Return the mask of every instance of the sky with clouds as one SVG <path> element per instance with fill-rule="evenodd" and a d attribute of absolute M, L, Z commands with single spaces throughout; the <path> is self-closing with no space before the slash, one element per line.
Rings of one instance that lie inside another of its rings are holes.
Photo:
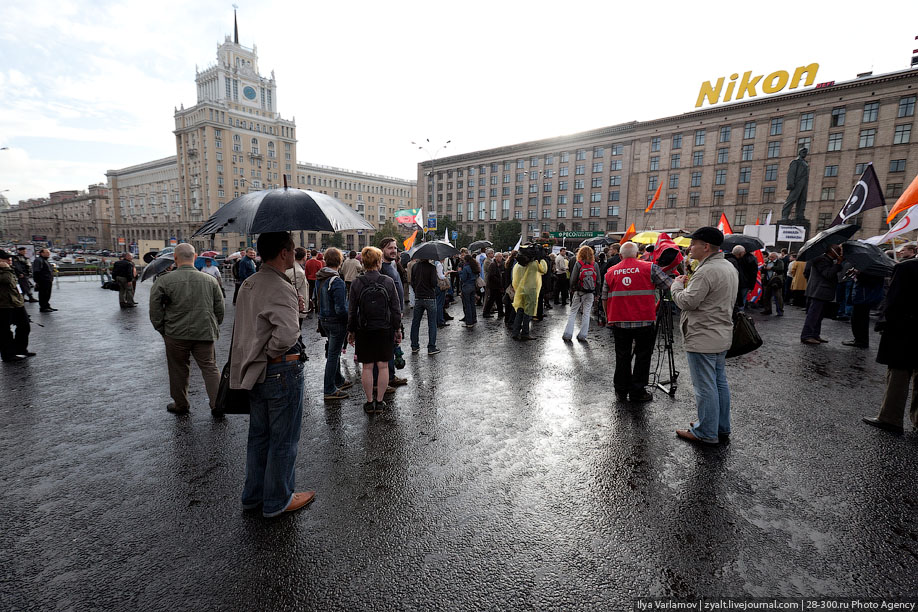
<path fill-rule="evenodd" d="M 298 160 L 406 178 L 416 178 L 416 164 L 429 156 L 409 143 L 430 138 L 432 154 L 447 139 L 452 142 L 441 156 L 692 111 L 701 82 L 751 69 L 757 75 L 819 62 L 818 81 L 847 80 L 864 71 L 887 72 L 908 68 L 912 49 L 918 49 L 918 3 L 882 0 L 871 2 L 676 2 L 630 3 L 573 0 L 568 2 L 467 0 L 454 3 L 403 0 L 300 3 L 265 1 L 247 4 L 239 0 L 240 43 L 258 47 L 260 72 L 276 71 L 279 112 L 298 123 Z M 31 0 L 27 3 L 5 2 L 0 7 L 0 148 L 0 192 L 13 202 L 63 189 L 85 189 L 90 183 L 105 182 L 105 171 L 175 154 L 173 109 L 195 104 L 195 70 L 215 63 L 217 47 L 232 30 L 232 2 Z"/>

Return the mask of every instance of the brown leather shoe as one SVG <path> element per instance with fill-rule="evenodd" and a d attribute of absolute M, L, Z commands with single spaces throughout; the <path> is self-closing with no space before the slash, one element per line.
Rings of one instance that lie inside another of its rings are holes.
<path fill-rule="evenodd" d="M 691 430 L 685 429 L 677 429 L 676 432 L 677 437 L 689 441 L 702 444 L 712 445 L 716 445 L 720 442 L 709 441 L 699 438 L 692 433 Z"/>
<path fill-rule="evenodd" d="M 308 491 L 306 492 L 298 492 L 293 494 L 293 498 L 286 508 L 284 510 L 285 513 L 290 512 L 294 512 L 304 507 L 313 501 L 315 497 L 315 491 Z"/>
<path fill-rule="evenodd" d="M 816 338 L 807 338 L 801 340 L 802 343 L 812 345 L 817 345 L 821 344 L 820 340 Z"/>
<path fill-rule="evenodd" d="M 407 378 L 401 378 L 396 376 L 390 380 L 389 385 L 392 386 L 398 386 L 407 385 L 408 381 Z"/>

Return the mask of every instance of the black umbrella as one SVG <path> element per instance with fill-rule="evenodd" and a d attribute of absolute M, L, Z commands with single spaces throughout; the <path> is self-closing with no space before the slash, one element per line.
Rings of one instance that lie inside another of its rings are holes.
<path fill-rule="evenodd" d="M 804 244 L 798 252 L 797 259 L 806 262 L 826 253 L 830 246 L 841 244 L 851 238 L 861 227 L 857 225 L 841 224 L 829 228 L 820 232 Z"/>
<path fill-rule="evenodd" d="M 747 253 L 752 253 L 755 251 L 763 249 L 765 245 L 763 241 L 757 237 L 740 234 L 730 234 L 725 236 L 720 249 L 725 252 L 730 252 L 737 245 L 744 247 Z"/>
<path fill-rule="evenodd" d="M 597 247 L 603 247 L 616 242 L 604 236 L 587 239 L 580 243 L 578 249 L 584 246 L 589 246 L 595 249 Z"/>
<path fill-rule="evenodd" d="M 483 248 L 490 248 L 494 245 L 492 242 L 485 240 L 480 240 L 474 242 L 470 244 L 468 248 L 470 252 L 478 251 Z"/>
<path fill-rule="evenodd" d="M 892 275 L 895 262 L 887 256 L 884 251 L 877 246 L 861 241 L 845 241 L 842 246 L 844 259 L 852 264 L 857 271 L 866 275 L 885 277 Z"/>
<path fill-rule="evenodd" d="M 341 201 L 322 193 L 285 187 L 248 193 L 232 200 L 218 210 L 193 236 L 222 233 L 255 234 L 270 232 L 302 230 L 334 232 L 345 230 L 375 230 L 374 226 Z"/>
<path fill-rule="evenodd" d="M 153 259 L 148 265 L 146 265 L 141 276 L 141 282 L 142 282 L 164 271 L 175 263 L 173 254 L 169 253 Z"/>
<path fill-rule="evenodd" d="M 460 252 L 453 245 L 444 240 L 437 240 L 423 243 L 411 249 L 408 253 L 411 259 L 426 259 L 439 261 L 458 254 Z"/>

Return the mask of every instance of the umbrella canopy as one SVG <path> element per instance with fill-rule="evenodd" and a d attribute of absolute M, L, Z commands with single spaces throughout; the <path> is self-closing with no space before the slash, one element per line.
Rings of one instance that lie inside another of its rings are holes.
<path fill-rule="evenodd" d="M 818 234 L 805 243 L 798 252 L 797 259 L 805 262 L 816 258 L 826 253 L 830 246 L 841 244 L 851 238 L 861 227 L 857 225 L 840 224 L 819 232 Z"/>
<path fill-rule="evenodd" d="M 411 259 L 427 259 L 439 261 L 458 254 L 460 252 L 455 247 L 445 240 L 439 240 L 437 241 L 425 242 L 411 249 L 408 253 Z"/>
<path fill-rule="evenodd" d="M 237 259 L 241 259 L 245 254 L 241 251 L 238 251 L 231 254 L 226 257 L 226 261 L 232 261 Z"/>
<path fill-rule="evenodd" d="M 580 243 L 578 249 L 584 246 L 589 246 L 595 249 L 598 247 L 603 247 L 616 242 L 604 236 L 587 239 Z"/>
<path fill-rule="evenodd" d="M 254 234 L 273 232 L 302 230 L 334 232 L 353 229 L 374 231 L 375 227 L 359 215 L 346 204 L 337 199 L 322 193 L 291 188 L 279 188 L 248 193 L 232 200 L 218 210 L 192 237 L 222 233 Z"/>
<path fill-rule="evenodd" d="M 725 252 L 730 252 L 737 245 L 744 247 L 747 253 L 752 253 L 765 247 L 764 242 L 757 237 L 740 234 L 731 234 L 724 237 L 724 240 L 721 246 L 721 250 Z"/>
<path fill-rule="evenodd" d="M 655 244 L 659 235 L 659 232 L 653 231 L 643 231 L 631 237 L 630 241 L 641 244 Z"/>
<path fill-rule="evenodd" d="M 141 278 L 141 282 L 155 276 L 175 264 L 173 253 L 169 253 L 156 258 L 144 268 Z"/>
<path fill-rule="evenodd" d="M 470 244 L 468 248 L 470 252 L 478 251 L 483 248 L 490 248 L 494 245 L 492 242 L 485 240 L 480 240 L 474 242 Z"/>
<path fill-rule="evenodd" d="M 220 254 L 217 252 L 212 250 L 208 250 L 203 252 L 198 255 L 201 257 L 208 257 L 212 258 L 217 256 Z"/>
<path fill-rule="evenodd" d="M 691 243 L 691 239 L 686 236 L 681 236 L 673 240 L 677 246 L 685 248 L 689 247 Z"/>
<path fill-rule="evenodd" d="M 880 247 L 861 241 L 847 241 L 842 244 L 844 258 L 859 272 L 873 276 L 887 277 L 892 275 L 895 264 Z"/>

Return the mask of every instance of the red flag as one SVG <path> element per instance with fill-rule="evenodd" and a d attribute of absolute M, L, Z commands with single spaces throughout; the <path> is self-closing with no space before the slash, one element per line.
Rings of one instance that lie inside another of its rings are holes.
<path fill-rule="evenodd" d="M 635 236 L 637 234 L 634 223 L 632 223 L 625 233 L 623 237 L 620 241 L 620 244 L 624 244 L 625 242 L 629 241 L 631 237 Z"/>
<path fill-rule="evenodd" d="M 756 227 L 757 226 L 760 224 L 760 220 L 757 216 L 755 223 Z"/>
<path fill-rule="evenodd" d="M 668 234 L 662 231 L 658 237 L 652 255 L 652 262 L 660 266 L 667 273 L 674 269 L 684 258 L 681 251 Z"/>
<path fill-rule="evenodd" d="M 662 180 L 656 191 L 650 203 L 647 207 L 644 212 L 647 213 L 651 211 L 654 206 L 656 202 L 660 196 L 662 188 Z"/>
<path fill-rule="evenodd" d="M 734 233 L 724 213 L 722 213 L 719 221 L 717 227 L 724 235 L 728 235 Z"/>

